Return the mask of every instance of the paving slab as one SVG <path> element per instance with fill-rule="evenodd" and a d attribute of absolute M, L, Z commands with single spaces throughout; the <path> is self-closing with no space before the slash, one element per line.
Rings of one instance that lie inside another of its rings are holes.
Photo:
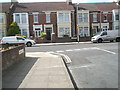
<path fill-rule="evenodd" d="M 63 61 L 61 57 L 59 56 L 46 53 L 42 52 L 38 52 L 40 53 L 26 53 L 26 59 L 21 61 L 22 62 L 18 63 L 6 71 L 6 72 L 3 76 L 3 88 L 74 88 L 74 87 L 71 80 Z"/>

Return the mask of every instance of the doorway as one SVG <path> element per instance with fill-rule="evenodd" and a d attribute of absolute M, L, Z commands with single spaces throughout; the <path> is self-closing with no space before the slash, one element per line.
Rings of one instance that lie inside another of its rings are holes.
<path fill-rule="evenodd" d="M 46 28 L 46 32 L 47 38 L 46 36 L 47 40 L 51 40 L 51 38 L 52 28 Z"/>

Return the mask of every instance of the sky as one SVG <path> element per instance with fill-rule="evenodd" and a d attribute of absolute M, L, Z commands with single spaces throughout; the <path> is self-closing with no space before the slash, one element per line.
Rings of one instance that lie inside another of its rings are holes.
<path fill-rule="evenodd" d="M 112 2 L 116 0 L 72 0 L 73 3 L 86 3 L 99 2 Z M 18 0 L 18 2 L 65 2 L 67 0 Z M 0 0 L 0 2 L 10 2 L 12 0 Z"/>

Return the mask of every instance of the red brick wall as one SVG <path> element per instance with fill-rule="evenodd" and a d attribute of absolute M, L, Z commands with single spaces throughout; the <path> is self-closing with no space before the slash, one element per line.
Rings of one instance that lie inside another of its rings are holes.
<path fill-rule="evenodd" d="M 1 51 L 0 53 L 2 53 L 2 70 L 4 70 L 11 66 L 13 64 L 17 62 L 25 57 L 25 46 L 23 45 L 19 45 L 21 46 L 17 46 L 16 48 L 8 49 L 10 50 Z M 20 50 L 23 50 L 24 52 L 22 54 Z"/>
<path fill-rule="evenodd" d="M 97 16 L 97 18 L 98 22 L 93 22 L 93 15 L 94 14 L 90 13 L 90 30 L 92 35 L 92 24 L 95 23 L 100 23 L 100 16 L 101 14 L 101 23 L 109 23 L 109 28 L 111 31 L 112 27 L 112 21 L 111 23 L 112 19 L 112 13 L 108 13 L 107 17 L 108 19 L 108 21 L 106 22 L 104 22 L 104 14 L 102 14 L 98 13 Z"/>
<path fill-rule="evenodd" d="M 46 14 L 44 13 L 39 13 L 38 18 L 39 23 L 38 21 L 38 23 L 34 23 L 33 16 L 33 14 L 29 14 L 29 26 L 31 35 L 33 35 L 34 37 L 33 30 L 33 25 L 42 25 L 43 27 L 42 28 L 44 32 L 44 24 L 53 24 L 53 30 L 56 34 L 57 33 L 56 29 L 57 31 L 57 16 L 55 12 L 53 12 L 50 14 L 50 18 L 51 22 L 50 23 L 46 23 Z"/>

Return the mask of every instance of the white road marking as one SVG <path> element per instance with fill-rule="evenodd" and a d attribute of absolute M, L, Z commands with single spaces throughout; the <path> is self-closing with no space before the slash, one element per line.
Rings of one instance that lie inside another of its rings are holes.
<path fill-rule="evenodd" d="M 63 52 L 65 51 L 56 51 L 58 53 Z"/>
<path fill-rule="evenodd" d="M 99 50 L 107 52 L 112 54 L 116 54 L 116 53 L 111 51 L 99 48 L 96 47 L 97 50 Z"/>
<path fill-rule="evenodd" d="M 56 54 L 62 56 L 66 59 L 66 63 L 71 63 L 72 61 L 71 60 L 67 55 L 59 53 L 51 52 L 51 54 Z"/>
<path fill-rule="evenodd" d="M 45 52 L 48 53 L 55 53 L 52 51 L 47 51 L 49 52 Z"/>
<path fill-rule="evenodd" d="M 74 49 L 74 51 L 78 51 L 82 49 Z"/>
<path fill-rule="evenodd" d="M 83 68 L 87 68 L 92 66 L 96 66 L 93 64 L 89 64 L 89 65 L 77 66 L 72 66 L 68 68 L 72 69 L 76 69 Z"/>
<path fill-rule="evenodd" d="M 70 49 L 68 50 L 64 50 L 68 52 L 70 51 L 74 51 Z"/>

